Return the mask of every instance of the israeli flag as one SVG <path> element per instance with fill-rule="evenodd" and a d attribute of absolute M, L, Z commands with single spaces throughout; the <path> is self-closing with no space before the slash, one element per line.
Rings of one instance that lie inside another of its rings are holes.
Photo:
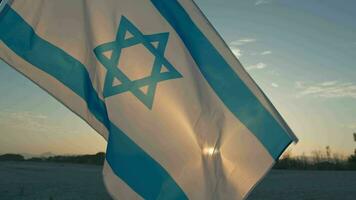
<path fill-rule="evenodd" d="M 12 0 L 6 5 L 2 2 L 2 10 L 0 14 L 0 58 L 30 79 L 83 119 L 108 141 L 106 160 L 103 175 L 107 189 L 114 199 L 190 199 L 205 200 L 228 199 L 244 199 L 251 190 L 268 171 L 288 145 L 297 139 L 271 103 L 247 73 L 212 26 L 192 0 Z"/>

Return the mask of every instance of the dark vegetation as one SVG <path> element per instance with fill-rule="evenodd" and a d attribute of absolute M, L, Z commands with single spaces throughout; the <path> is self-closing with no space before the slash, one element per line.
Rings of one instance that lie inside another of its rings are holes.
<path fill-rule="evenodd" d="M 23 161 L 25 160 L 24 156 L 17 154 L 3 154 L 5 155 L 0 155 L 0 161 Z"/>
<path fill-rule="evenodd" d="M 328 153 L 324 154 L 319 151 L 314 151 L 310 157 L 304 156 L 306 155 L 292 157 L 287 153 L 278 161 L 274 167 L 274 169 L 284 169 L 305 170 L 356 170 L 356 155 L 352 155 L 347 158 L 336 154 L 332 156 Z"/>
<path fill-rule="evenodd" d="M 274 167 L 274 169 L 282 169 L 305 170 L 356 170 L 356 155 L 349 156 L 348 158 L 336 155 L 330 156 L 330 154 L 324 154 L 319 151 L 316 151 L 311 154 L 313 155 L 308 157 L 303 155 L 301 156 L 292 156 L 288 153 L 284 154 Z M 94 155 L 86 155 L 64 156 L 37 157 L 26 159 L 21 155 L 17 154 L 8 154 L 0 155 L 0 161 L 6 161 L 39 162 L 68 163 L 86 164 L 97 165 L 103 165 L 105 158 L 105 153 L 101 152 Z"/>
<path fill-rule="evenodd" d="M 16 154 L 8 154 L 0 155 L 0 161 L 18 161 L 29 162 L 27 161 L 36 162 L 44 162 L 65 163 L 69 163 L 86 164 L 99 165 L 103 165 L 104 163 L 105 158 L 105 154 L 106 153 L 100 152 L 94 155 L 85 155 L 65 156 L 61 156 L 41 157 L 31 157 L 33 158 L 25 159 L 22 155 Z"/>

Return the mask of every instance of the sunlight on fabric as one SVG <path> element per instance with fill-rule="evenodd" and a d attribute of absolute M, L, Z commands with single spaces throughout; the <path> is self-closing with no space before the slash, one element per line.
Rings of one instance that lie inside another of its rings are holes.
<path fill-rule="evenodd" d="M 208 156 L 212 156 L 218 154 L 219 151 L 213 147 L 207 147 L 203 149 L 203 154 Z"/>

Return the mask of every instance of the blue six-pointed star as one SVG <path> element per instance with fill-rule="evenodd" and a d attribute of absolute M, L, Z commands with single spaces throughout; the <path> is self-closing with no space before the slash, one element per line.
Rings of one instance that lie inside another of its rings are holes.
<path fill-rule="evenodd" d="M 168 41 L 169 33 L 167 32 L 148 35 L 144 35 L 134 24 L 129 21 L 126 17 L 122 16 L 117 33 L 115 41 L 100 45 L 94 49 L 94 53 L 103 66 L 107 69 L 104 85 L 104 89 L 103 94 L 104 98 L 126 92 L 130 92 L 134 95 L 145 105 L 150 109 L 152 108 L 156 89 L 158 83 L 164 81 L 172 79 L 181 78 L 182 76 L 164 56 L 165 49 Z M 122 71 L 118 65 L 122 49 L 131 47 L 138 44 L 141 44 L 155 56 L 154 61 L 150 75 L 136 80 L 132 80 Z M 113 84 L 115 79 L 119 80 L 122 83 L 118 85 Z M 145 93 L 139 89 L 143 87 L 148 87 L 146 93 Z M 104 55 L 108 51 L 112 52 L 110 56 L 108 57 Z M 131 33 L 131 37 L 126 38 L 127 33 Z M 166 68 L 166 70 L 162 70 L 162 66 Z M 158 43 L 156 46 L 152 43 Z"/>

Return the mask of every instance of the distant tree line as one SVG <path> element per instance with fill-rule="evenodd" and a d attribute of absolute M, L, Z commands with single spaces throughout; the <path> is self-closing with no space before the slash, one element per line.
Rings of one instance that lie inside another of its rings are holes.
<path fill-rule="evenodd" d="M 356 155 L 352 155 L 347 158 L 336 154 L 332 156 L 329 148 L 328 147 L 325 155 L 320 151 L 316 151 L 312 152 L 312 156 L 308 157 L 304 155 L 300 156 L 291 156 L 287 153 L 275 164 L 274 169 L 283 169 L 306 170 L 356 170 Z"/>
<path fill-rule="evenodd" d="M 349 156 L 348 158 L 345 158 L 336 154 L 332 156 L 328 149 L 326 155 L 319 151 L 314 151 L 310 157 L 304 155 L 300 156 L 292 156 L 288 153 L 284 154 L 284 156 L 275 164 L 274 169 L 281 169 L 304 170 L 356 170 L 356 155 Z M 0 161 L 11 161 L 34 162 L 42 162 L 65 163 L 90 164 L 93 165 L 103 165 L 105 160 L 105 153 L 100 152 L 94 155 L 87 155 L 65 156 L 36 157 L 25 159 L 24 156 L 17 154 L 8 154 L 0 155 Z"/>
<path fill-rule="evenodd" d="M 8 154 L 0 155 L 0 161 L 20 161 L 27 162 L 25 161 L 32 162 L 44 162 L 65 163 L 69 163 L 86 164 L 99 165 L 103 165 L 104 163 L 105 157 L 105 153 L 101 152 L 98 153 L 94 155 L 85 155 L 65 156 L 61 156 L 41 157 L 34 157 L 27 159 L 24 158 L 24 156 L 17 154 Z"/>
<path fill-rule="evenodd" d="M 25 161 L 25 160 L 24 156 L 17 154 L 3 154 L 5 155 L 0 155 L 0 161 Z"/>

